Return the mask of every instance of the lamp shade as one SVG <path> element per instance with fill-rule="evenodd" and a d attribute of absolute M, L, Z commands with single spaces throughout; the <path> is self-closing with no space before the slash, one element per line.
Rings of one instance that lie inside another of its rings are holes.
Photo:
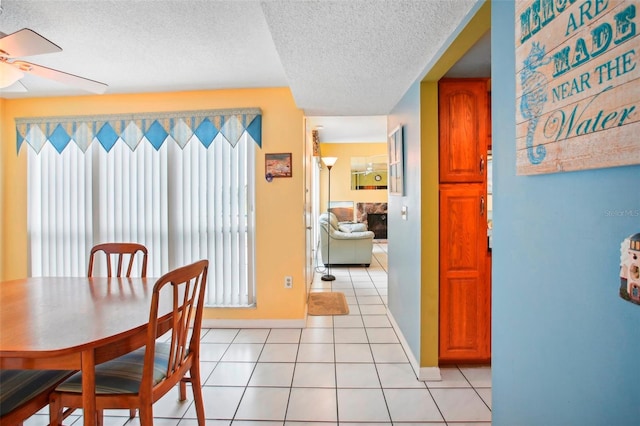
<path fill-rule="evenodd" d="M 338 158 L 336 157 L 322 157 L 322 160 L 324 164 L 328 167 L 332 167 L 336 162 Z"/>

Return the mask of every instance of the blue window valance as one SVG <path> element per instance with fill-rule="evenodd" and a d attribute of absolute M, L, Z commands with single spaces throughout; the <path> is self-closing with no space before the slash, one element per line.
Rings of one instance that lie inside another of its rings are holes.
<path fill-rule="evenodd" d="M 29 145 L 38 153 L 48 141 L 60 153 L 71 143 L 75 143 L 84 153 L 93 142 L 97 142 L 108 152 L 120 140 L 134 150 L 145 138 L 157 151 L 170 137 L 182 148 L 194 137 L 207 148 L 219 134 L 234 147 L 245 132 L 261 148 L 261 110 L 257 108 L 245 109 L 205 110 L 192 111 L 121 114 L 115 115 L 51 117 L 16 118 L 17 150 L 25 143 Z"/>

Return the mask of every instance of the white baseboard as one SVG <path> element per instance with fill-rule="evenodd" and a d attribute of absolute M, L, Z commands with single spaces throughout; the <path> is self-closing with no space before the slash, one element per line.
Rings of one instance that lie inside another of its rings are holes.
<path fill-rule="evenodd" d="M 272 320 L 256 319 L 203 319 L 202 324 L 202 328 L 304 328 L 306 324 L 305 318 L 301 319 L 290 319 L 285 320 L 275 319 Z"/>
<path fill-rule="evenodd" d="M 418 375 L 418 380 L 423 381 L 441 381 L 442 379 L 440 369 L 439 367 L 420 367 Z"/>
<path fill-rule="evenodd" d="M 418 380 L 423 381 L 441 381 L 442 379 L 439 367 L 420 367 L 419 363 L 412 351 L 400 328 L 394 318 L 391 312 L 387 309 L 387 315 L 395 331 L 399 338 L 401 344 L 409 358 L 410 363 Z"/>

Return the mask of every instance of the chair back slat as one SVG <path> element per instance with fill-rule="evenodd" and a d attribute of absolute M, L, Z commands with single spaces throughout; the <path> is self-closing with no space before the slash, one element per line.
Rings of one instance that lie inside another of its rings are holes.
<path fill-rule="evenodd" d="M 172 270 L 157 280 L 153 292 L 149 322 L 150 326 L 147 338 L 145 369 L 142 380 L 141 391 L 152 388 L 153 372 L 151 368 L 147 369 L 146 365 L 153 366 L 154 351 L 148 349 L 155 348 L 155 342 L 166 333 L 170 333 L 170 350 L 166 374 L 168 382 L 173 375 L 182 377 L 185 371 L 194 363 L 199 362 L 199 348 L 208 266 L 208 260 L 201 260 L 192 264 Z M 159 310 L 160 293 L 164 291 L 171 291 L 173 302 L 170 312 L 166 318 Z M 165 331 L 160 325 L 160 321 L 169 321 L 170 328 Z"/>
<path fill-rule="evenodd" d="M 95 246 L 91 249 L 89 261 L 88 276 L 91 277 L 94 273 L 94 264 L 96 260 L 96 254 L 101 251 L 106 255 L 107 273 L 109 278 L 113 276 L 112 261 L 112 257 L 117 256 L 117 268 L 115 273 L 118 278 L 122 276 L 123 265 L 125 261 L 125 255 L 128 259 L 126 273 L 125 277 L 130 277 L 132 272 L 136 257 L 140 252 L 142 256 L 142 263 L 140 277 L 146 277 L 148 251 L 144 245 L 136 243 L 103 243 Z"/>
<path fill-rule="evenodd" d="M 180 401 L 186 401 L 186 384 L 191 383 L 198 424 L 205 425 L 205 416 L 199 360 L 200 339 L 209 260 L 201 260 L 191 264 L 175 269 L 163 275 L 154 284 L 149 313 L 149 318 L 145 345 L 118 358 L 101 363 L 96 369 L 101 371 L 96 376 L 96 389 L 109 389 L 96 395 L 97 424 L 102 424 L 103 410 L 111 408 L 124 408 L 130 410 L 130 416 L 134 417 L 137 408 L 141 426 L 153 426 L 153 404 L 179 383 Z M 61 426 L 63 418 L 75 409 L 83 407 L 82 386 L 82 373 L 78 373 L 59 386 L 50 395 L 50 425 Z M 65 412 L 63 407 L 70 407 Z"/>

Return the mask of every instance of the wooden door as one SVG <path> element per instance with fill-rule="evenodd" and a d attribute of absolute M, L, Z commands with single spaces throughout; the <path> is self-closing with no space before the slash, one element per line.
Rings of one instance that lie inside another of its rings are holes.
<path fill-rule="evenodd" d="M 486 269 L 487 249 L 486 226 L 486 203 L 484 186 L 477 184 L 452 184 L 440 187 L 440 361 L 444 363 L 465 361 L 474 362 L 484 362 L 490 360 L 490 294 L 490 284 Z"/>
<path fill-rule="evenodd" d="M 454 80 L 442 80 L 439 84 L 439 124 L 440 162 L 439 167 L 440 183 L 463 182 L 477 182 L 481 183 L 485 181 L 487 123 L 488 107 L 487 79 L 456 79 Z"/>
<path fill-rule="evenodd" d="M 439 258 L 440 277 L 439 290 L 440 298 L 439 355 L 441 363 L 471 362 L 476 363 L 487 363 L 491 357 L 490 333 L 491 327 L 491 296 L 490 263 L 487 240 L 487 203 L 486 164 L 490 126 L 488 79 L 444 79 L 439 83 L 440 215 L 440 239 Z"/>

